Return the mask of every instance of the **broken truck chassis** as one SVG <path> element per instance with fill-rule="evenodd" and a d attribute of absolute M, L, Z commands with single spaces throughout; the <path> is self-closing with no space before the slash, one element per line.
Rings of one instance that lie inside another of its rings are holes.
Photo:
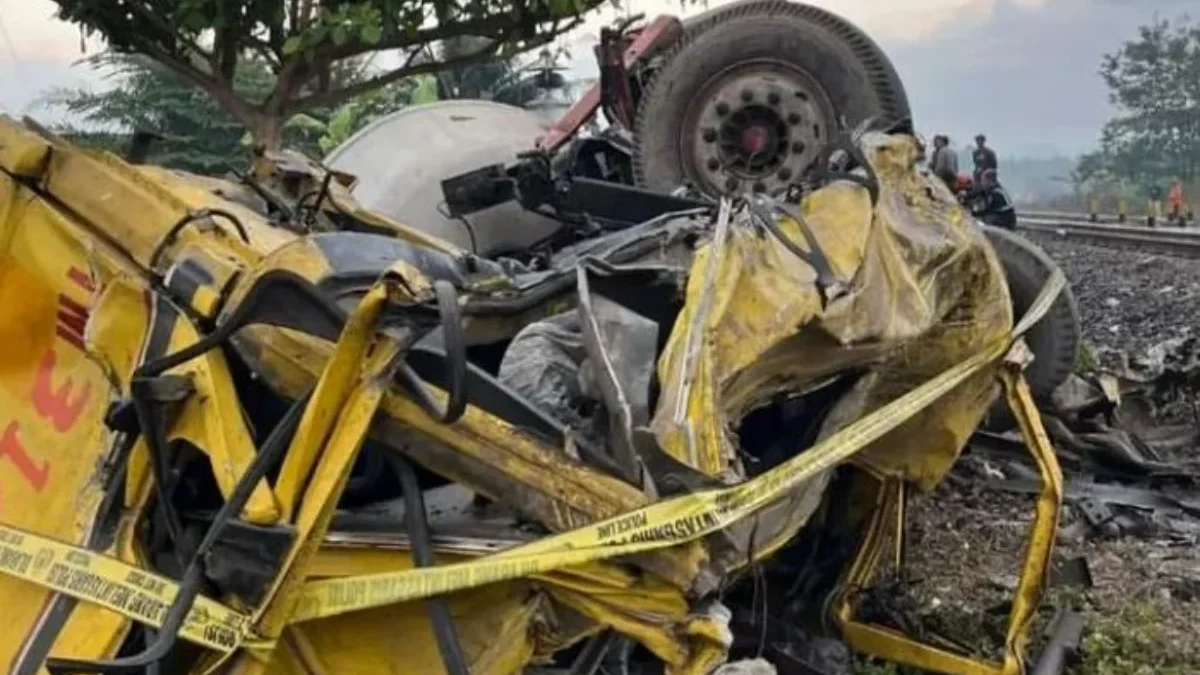
<path fill-rule="evenodd" d="M 1028 625 L 1043 586 L 1061 498 L 1061 477 L 1021 373 L 1020 344 L 1006 360 L 1002 378 L 1005 392 L 1044 481 L 1010 622 L 1006 659 L 1002 665 L 987 664 L 918 643 L 889 629 L 858 623 L 853 619 L 854 589 L 866 587 L 882 553 L 882 535 L 890 520 L 897 533 L 903 533 L 905 492 L 902 484 L 892 479 L 881 479 L 877 504 L 833 612 L 847 642 L 865 652 L 932 670 L 950 673 L 1018 673 Z M 370 332 L 384 313 L 396 285 L 395 277 L 388 275 L 370 291 L 342 330 L 330 362 L 311 396 L 298 399 L 265 444 L 211 524 L 202 543 L 193 552 L 154 643 L 141 654 L 105 663 L 84 663 L 53 659 L 46 665 L 54 672 L 123 672 L 153 664 L 169 650 L 198 593 L 204 567 L 204 556 L 225 526 L 240 511 L 254 485 L 303 426 L 312 421 L 315 411 L 330 405 L 347 412 L 362 406 L 353 418 L 366 419 L 379 403 L 383 385 L 403 365 L 403 345 L 384 338 L 364 369 L 339 367 L 360 359 L 338 359 L 339 353 L 365 357 Z M 305 288 L 304 282 L 281 272 L 262 278 L 234 313 L 208 336 L 188 348 L 139 368 L 143 381 L 220 345 L 240 326 L 270 319 L 269 289 L 288 287 L 293 291 Z M 368 430 L 362 422 L 345 429 L 340 422 L 324 454 L 310 454 L 316 462 L 315 484 L 329 488 L 304 499 L 304 510 L 312 498 L 325 505 L 314 509 L 329 518 L 328 507 L 337 500 L 351 458 Z M 460 672 L 461 655 L 438 604 L 431 598 L 434 625 L 451 673 Z M 415 558 L 429 551 L 419 510 L 410 511 L 410 538 Z M 280 573 L 295 586 L 303 581 L 303 560 L 290 560 Z M 317 293 L 306 292 L 330 321 L 343 314 Z M 286 619 L 286 610 L 273 612 L 270 601 L 264 607 L 279 628 Z M 146 391 L 172 391 L 169 381 L 157 380 L 158 388 L 146 382 Z M 412 309 L 411 296 L 405 293 L 400 308 Z M 143 424 L 154 425 L 143 409 L 139 417 Z M 903 538 L 898 538 L 896 557 L 902 559 Z M 319 514 L 311 524 L 315 531 L 321 529 Z M 853 431 L 872 420 L 865 419 L 846 431 Z M 426 410 L 432 417 L 447 417 L 436 410 Z M 270 648 L 252 640 L 253 650 Z M 428 558 L 415 561 L 419 568 L 428 565 Z M 654 548 L 672 542 L 656 542 Z"/>

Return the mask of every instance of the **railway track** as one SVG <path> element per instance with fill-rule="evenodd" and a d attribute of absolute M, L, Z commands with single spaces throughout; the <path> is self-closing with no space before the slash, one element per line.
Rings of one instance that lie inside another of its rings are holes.
<path fill-rule="evenodd" d="M 1040 232 L 1057 235 L 1062 238 L 1100 245 L 1125 247 L 1193 258 L 1200 258 L 1200 229 L 1192 227 L 1183 228 L 1173 225 L 1150 228 L 1140 224 L 1090 223 L 1085 216 L 1074 214 L 1054 214 L 1052 218 L 1043 217 L 1051 214 L 1037 214 L 1020 218 L 1017 229 L 1033 232 Z"/>

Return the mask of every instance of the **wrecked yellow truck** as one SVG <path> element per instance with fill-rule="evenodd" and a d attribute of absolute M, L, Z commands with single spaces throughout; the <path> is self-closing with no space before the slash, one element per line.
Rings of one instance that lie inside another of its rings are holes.
<path fill-rule="evenodd" d="M 0 330 L 4 331 L 0 387 L 0 596 L 7 630 L 0 634 L 0 663 L 11 673 L 597 673 L 708 673 L 730 660 L 761 654 L 781 669 L 803 662 L 804 635 L 834 635 L 859 651 L 946 673 L 1020 673 L 1030 619 L 1040 599 L 1058 515 L 1061 480 L 1022 374 L 1031 359 L 1022 337 L 1056 306 L 1065 281 L 1052 273 L 1017 316 L 998 249 L 941 184 L 917 171 L 922 148 L 909 125 L 863 124 L 808 162 L 821 170 L 800 196 L 756 190 L 706 199 L 576 178 L 566 184 L 532 164 L 443 176 L 447 215 L 480 240 L 479 209 L 550 206 L 570 236 L 508 250 L 462 246 L 365 205 L 358 178 L 289 153 L 260 152 L 253 174 L 229 181 L 190 175 L 76 147 L 34 124 L 0 118 Z M 902 558 L 906 494 L 937 484 L 1002 391 L 1045 480 L 1012 608 L 1005 660 L 987 664 L 858 619 L 855 606 L 882 561 Z"/>
<path fill-rule="evenodd" d="M 260 215 L 236 186 L 86 152 L 6 119 L 0 127 L 5 352 L 0 581 L 8 626 L 0 645 L 11 672 L 127 672 L 157 664 L 166 672 L 521 672 L 587 640 L 590 659 L 621 646 L 679 673 L 707 673 L 737 646 L 752 607 L 721 604 L 761 573 L 791 580 L 784 608 L 798 623 L 828 615 L 855 648 L 952 672 L 1017 672 L 1024 627 L 1039 596 L 1056 513 L 1055 468 L 1024 389 L 1003 273 L 987 239 L 947 194 L 914 170 L 918 145 L 908 134 L 865 133 L 858 141 L 876 189 L 838 179 L 808 196 L 800 209 L 756 198 L 653 222 L 563 250 L 545 270 L 519 271 L 459 253 L 357 206 L 333 174 L 278 161 L 279 182 L 300 194 L 323 187 L 321 203 L 285 227 Z M 854 590 L 868 581 L 882 534 L 902 519 L 904 485 L 933 486 L 946 471 L 998 392 L 1000 375 L 1049 480 L 1014 609 L 1010 662 L 988 668 L 853 620 Z M 1051 283 L 1032 317 L 1054 297 Z"/>

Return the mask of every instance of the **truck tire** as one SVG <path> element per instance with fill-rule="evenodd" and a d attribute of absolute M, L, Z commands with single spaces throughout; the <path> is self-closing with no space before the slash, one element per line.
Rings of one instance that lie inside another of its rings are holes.
<path fill-rule="evenodd" d="M 1035 357 L 1025 373 L 1034 398 L 1040 402 L 1047 401 L 1055 389 L 1064 382 L 1074 369 L 1080 341 L 1080 322 L 1076 301 L 1069 285 L 1061 293 L 1042 320 L 1031 328 L 1024 338 Z M 1040 248 L 1019 234 L 1005 229 L 981 225 L 986 236 L 997 254 L 1004 269 L 1014 310 L 1014 321 L 1018 321 L 1030 307 L 1046 282 L 1058 267 Z M 990 426 L 1009 426 L 1011 420 L 1006 406 L 1001 401 L 989 416 Z"/>
<path fill-rule="evenodd" d="M 688 182 L 708 194 L 777 190 L 797 181 L 814 163 L 822 147 L 841 132 L 871 118 L 895 122 L 911 117 L 904 87 L 888 58 L 868 36 L 844 19 L 817 7 L 780 0 L 744 0 L 712 10 L 685 23 L 684 36 L 668 51 L 642 97 L 635 125 L 634 173 L 639 185 L 668 191 Z"/>

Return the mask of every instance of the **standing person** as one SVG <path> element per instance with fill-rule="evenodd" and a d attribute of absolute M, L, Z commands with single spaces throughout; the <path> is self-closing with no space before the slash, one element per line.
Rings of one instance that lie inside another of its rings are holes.
<path fill-rule="evenodd" d="M 1179 179 L 1175 179 L 1167 193 L 1168 220 L 1173 221 L 1180 226 L 1185 225 L 1185 216 L 1183 210 L 1183 205 L 1184 197 L 1182 184 Z"/>
<path fill-rule="evenodd" d="M 931 156 L 929 166 L 931 172 L 940 179 L 953 191 L 957 178 L 958 166 L 957 157 L 950 146 L 948 137 L 944 135 L 935 135 L 934 140 L 934 150 Z"/>
<path fill-rule="evenodd" d="M 989 169 L 998 171 L 998 162 L 996 154 L 993 150 L 986 145 L 986 136 L 983 134 L 978 134 L 975 138 L 976 147 L 972 154 L 974 165 L 974 180 L 978 183 L 981 179 L 983 172 Z"/>

